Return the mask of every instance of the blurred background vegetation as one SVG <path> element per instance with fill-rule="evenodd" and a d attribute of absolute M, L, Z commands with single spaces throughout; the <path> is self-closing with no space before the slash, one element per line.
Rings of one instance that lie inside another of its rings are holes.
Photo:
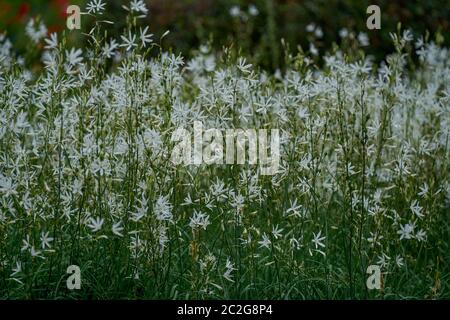
<path fill-rule="evenodd" d="M 243 54 L 250 54 L 255 62 L 266 68 L 277 69 L 283 61 L 281 43 L 282 37 L 293 49 L 300 45 L 306 52 L 309 48 L 309 43 L 313 42 L 320 53 L 330 49 L 334 43 L 339 44 L 343 39 L 342 35 L 347 30 L 350 37 L 357 39 L 361 32 L 366 33 L 370 44 L 363 50 L 379 59 L 393 50 L 388 33 L 397 31 L 397 26 L 400 21 L 403 28 L 410 28 L 415 35 L 423 35 L 428 30 L 433 37 L 437 34 L 440 40 L 449 46 L 449 32 L 450 0 L 429 0 L 425 1 L 403 0 L 372 0 L 368 1 L 354 0 L 146 0 L 150 13 L 146 21 L 140 23 L 149 25 L 157 40 L 166 30 L 170 30 L 170 36 L 164 40 L 164 45 L 186 56 L 194 49 L 209 41 L 213 47 L 231 46 L 241 49 Z M 86 0 L 30 0 L 26 1 L 14 0 L 0 0 L 0 31 L 6 30 L 8 35 L 21 50 L 25 50 L 28 42 L 23 31 L 28 20 L 32 17 L 42 19 L 51 32 L 65 29 L 65 9 L 70 4 L 79 4 L 84 11 Z M 125 24 L 124 11 L 120 6 L 130 1 L 109 0 L 104 18 L 115 22 L 110 31 L 119 33 Z M 380 5 L 382 20 L 381 30 L 367 30 L 366 25 L 366 9 L 371 4 Z M 87 31 L 92 22 L 82 17 L 82 31 Z M 75 30 L 72 37 L 77 38 Z"/>

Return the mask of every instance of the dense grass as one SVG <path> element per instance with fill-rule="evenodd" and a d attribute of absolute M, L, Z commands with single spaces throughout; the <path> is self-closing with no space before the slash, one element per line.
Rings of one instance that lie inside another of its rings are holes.
<path fill-rule="evenodd" d="M 136 47 L 121 46 L 108 51 L 107 25 L 98 24 L 88 36 L 91 46 L 79 51 L 71 50 L 63 34 L 58 35 L 59 42 L 47 40 L 40 69 L 29 56 L 19 60 L 4 37 L 0 43 L 0 297 L 5 299 L 68 298 L 94 299 L 129 298 L 209 299 L 213 298 L 278 299 L 386 299 L 449 298 L 449 197 L 450 71 L 448 50 L 430 42 L 413 40 L 407 31 L 392 36 L 397 51 L 386 57 L 384 65 L 373 65 L 362 53 L 342 47 L 323 57 L 325 64 L 320 70 L 309 56 L 285 51 L 286 72 L 273 75 L 255 68 L 229 48 L 217 54 L 204 45 L 194 59 L 184 63 L 183 58 L 161 50 L 159 45 L 135 41 Z M 201 120 L 206 128 L 231 128 L 280 129 L 282 136 L 281 166 L 274 176 L 262 176 L 255 165 L 173 165 L 171 135 L 177 127 L 192 129 L 194 120 Z M 381 290 L 367 290 L 366 283 L 368 265 L 379 265 L 383 273 Z M 82 290 L 67 290 L 67 266 L 75 264 L 81 268 Z M 141 34 L 131 11 L 124 37 Z M 37 44 L 31 54 L 40 56 L 43 50 Z M 412 63 L 411 54 L 417 54 L 419 63 Z M 44 41 L 35 33 L 38 44 Z"/>

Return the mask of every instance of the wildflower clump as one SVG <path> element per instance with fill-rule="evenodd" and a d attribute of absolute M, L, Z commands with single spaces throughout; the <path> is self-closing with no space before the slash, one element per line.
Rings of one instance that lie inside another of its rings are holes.
<path fill-rule="evenodd" d="M 146 28 L 137 25 L 136 20 L 149 13 L 143 1 L 133 1 L 126 9 L 128 26 L 119 38 L 110 38 L 101 17 L 86 37 L 91 45 L 85 48 L 72 48 L 63 34 L 51 34 L 43 38 L 45 26 L 30 22 L 26 29 L 38 52 L 42 69 L 15 53 L 8 38 L 0 35 L 0 297 L 159 298 L 183 299 L 198 298 L 284 298 L 450 297 L 448 280 L 450 187 L 450 74 L 449 51 L 433 42 L 413 38 L 409 33 L 392 35 L 396 50 L 378 65 L 366 57 L 349 57 L 342 48 L 323 56 L 323 67 L 314 64 L 314 57 L 286 52 L 286 70 L 273 75 L 252 65 L 249 58 L 236 57 L 230 52 L 215 53 L 203 45 L 191 60 L 163 50 Z M 259 167 L 248 163 L 220 164 L 176 164 L 170 159 L 174 146 L 171 136 L 179 128 L 190 129 L 200 120 L 205 128 L 280 130 L 280 163 L 272 175 L 262 175 Z M 82 289 L 70 291 L 60 285 L 69 265 L 81 266 Z M 383 289 L 378 291 L 365 290 L 367 266 L 379 265 L 383 274 Z M 103 12 L 102 1 L 93 1 L 87 8 L 92 15 Z"/>

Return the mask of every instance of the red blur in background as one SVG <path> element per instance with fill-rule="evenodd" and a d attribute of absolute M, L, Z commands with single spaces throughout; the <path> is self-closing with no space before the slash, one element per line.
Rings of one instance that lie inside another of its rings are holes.
<path fill-rule="evenodd" d="M 69 0 L 64 0 L 38 1 L 34 0 L 28 1 L 2 0 L 0 3 L 0 30 L 14 28 L 23 26 L 27 23 L 29 19 L 40 15 L 48 27 L 49 32 L 53 32 L 62 30 L 65 24 L 66 10 L 69 5 Z"/>

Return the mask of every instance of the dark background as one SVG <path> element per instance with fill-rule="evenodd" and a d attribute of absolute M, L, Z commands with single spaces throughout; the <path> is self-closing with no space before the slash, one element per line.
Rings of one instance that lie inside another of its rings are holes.
<path fill-rule="evenodd" d="M 403 29 L 410 28 L 416 36 L 429 31 L 433 40 L 437 32 L 445 45 L 449 45 L 449 32 L 450 0 L 437 0 L 419 1 L 407 0 L 395 1 L 383 0 L 379 1 L 341 0 L 146 0 L 150 13 L 146 21 L 140 23 L 149 25 L 157 40 L 167 29 L 171 31 L 170 36 L 164 40 L 164 45 L 186 56 L 201 44 L 210 41 L 217 49 L 231 45 L 254 57 L 254 61 L 265 67 L 274 69 L 280 66 L 282 59 L 280 38 L 284 38 L 293 48 L 300 44 L 307 51 L 312 40 L 322 53 L 341 41 L 338 33 L 341 28 L 352 30 L 356 36 L 360 32 L 366 32 L 370 39 L 370 46 L 364 49 L 379 59 L 394 50 L 388 33 L 395 32 L 400 21 Z M 48 27 L 49 31 L 56 31 L 65 29 L 65 8 L 70 4 L 79 4 L 83 11 L 87 1 L 79 0 L 33 0 L 29 1 L 11 0 L 0 0 L 0 30 L 7 30 L 16 47 L 25 49 L 27 41 L 23 34 L 24 27 L 30 17 L 40 17 Z M 125 12 L 120 6 L 130 1 L 108 0 L 104 18 L 114 21 L 111 31 L 119 34 L 125 22 Z M 382 21 L 381 30 L 367 30 L 366 25 L 366 9 L 371 4 L 380 5 Z M 310 23 L 314 23 L 323 29 L 323 38 L 318 39 L 304 29 Z M 230 17 L 230 7 L 238 5 L 244 14 L 239 17 Z M 260 13 L 256 16 L 252 16 L 247 12 L 250 4 L 254 4 Z M 87 32 L 90 22 L 82 17 L 82 30 Z"/>

